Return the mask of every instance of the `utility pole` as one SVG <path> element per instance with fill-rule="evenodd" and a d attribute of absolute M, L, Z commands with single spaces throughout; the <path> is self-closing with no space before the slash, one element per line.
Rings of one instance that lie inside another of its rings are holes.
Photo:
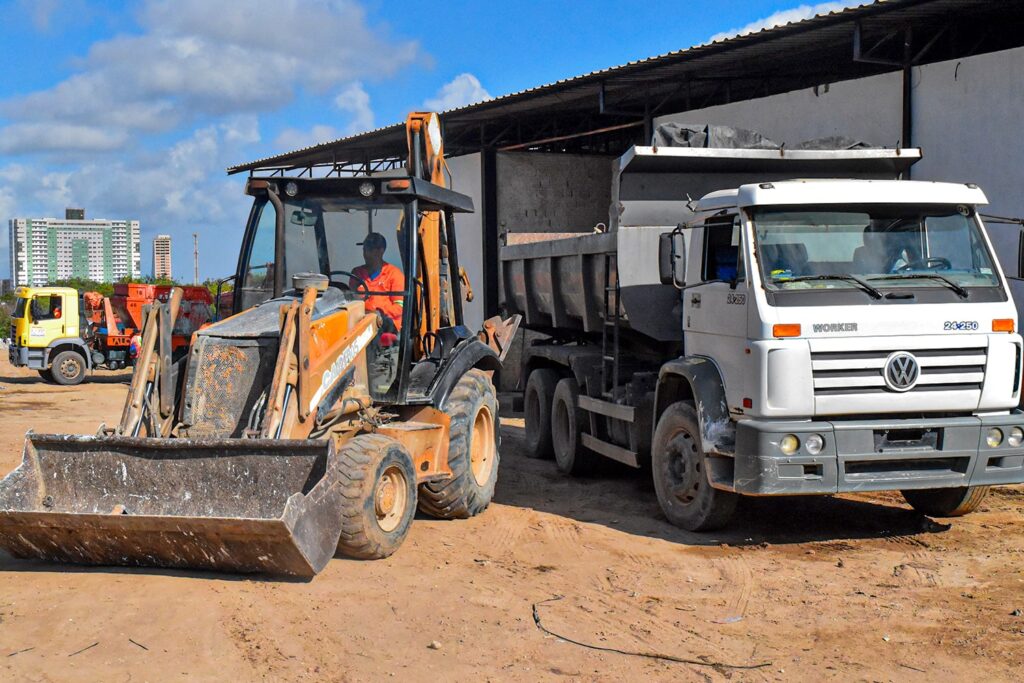
<path fill-rule="evenodd" d="M 198 238 L 198 234 L 193 232 L 194 252 L 193 256 L 194 258 L 194 276 L 193 285 L 199 285 L 199 261 Z"/>

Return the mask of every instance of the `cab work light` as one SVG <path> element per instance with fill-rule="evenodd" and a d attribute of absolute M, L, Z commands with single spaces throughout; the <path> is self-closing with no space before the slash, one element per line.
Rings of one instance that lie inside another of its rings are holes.
<path fill-rule="evenodd" d="M 397 179 L 388 181 L 388 190 L 405 190 L 410 188 L 411 183 L 409 179 Z"/>
<path fill-rule="evenodd" d="M 993 319 L 992 324 L 992 332 L 1004 332 L 1013 333 L 1015 329 L 1014 319 Z"/>
<path fill-rule="evenodd" d="M 777 338 L 798 337 L 801 335 L 801 324 L 775 324 L 773 327 L 773 336 Z"/>

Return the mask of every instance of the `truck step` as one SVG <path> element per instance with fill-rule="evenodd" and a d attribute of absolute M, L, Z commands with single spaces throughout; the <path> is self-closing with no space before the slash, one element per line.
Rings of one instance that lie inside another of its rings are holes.
<path fill-rule="evenodd" d="M 588 396 L 579 396 L 578 401 L 578 407 L 586 411 L 599 414 L 630 423 L 634 422 L 635 408 L 631 406 L 627 406 L 598 399 Z"/>
<path fill-rule="evenodd" d="M 605 442 L 589 434 L 585 433 L 581 435 L 582 439 L 582 445 L 599 454 L 631 467 L 636 468 L 640 467 L 637 454 L 629 450 L 616 445 Z"/>

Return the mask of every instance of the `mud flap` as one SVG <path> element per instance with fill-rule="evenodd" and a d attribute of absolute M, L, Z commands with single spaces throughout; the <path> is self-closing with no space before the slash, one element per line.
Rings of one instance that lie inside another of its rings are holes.
<path fill-rule="evenodd" d="M 16 557 L 82 564 L 186 568 L 313 578 L 333 556 L 341 530 L 336 458 L 331 440 L 167 439 L 28 434 L 21 465 L 0 482 L 0 547 Z"/>

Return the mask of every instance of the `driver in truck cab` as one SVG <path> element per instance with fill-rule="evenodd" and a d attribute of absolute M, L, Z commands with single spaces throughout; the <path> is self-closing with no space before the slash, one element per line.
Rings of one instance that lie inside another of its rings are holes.
<path fill-rule="evenodd" d="M 354 276 L 350 281 L 350 288 L 357 293 L 368 288 L 372 294 L 364 294 L 367 312 L 379 311 L 384 321 L 384 333 L 396 334 L 401 329 L 404 300 L 400 293 L 405 290 L 405 279 L 401 269 L 383 260 L 387 245 L 386 238 L 379 233 L 371 232 L 358 245 L 362 246 L 365 265 L 356 267 L 353 271 Z"/>

